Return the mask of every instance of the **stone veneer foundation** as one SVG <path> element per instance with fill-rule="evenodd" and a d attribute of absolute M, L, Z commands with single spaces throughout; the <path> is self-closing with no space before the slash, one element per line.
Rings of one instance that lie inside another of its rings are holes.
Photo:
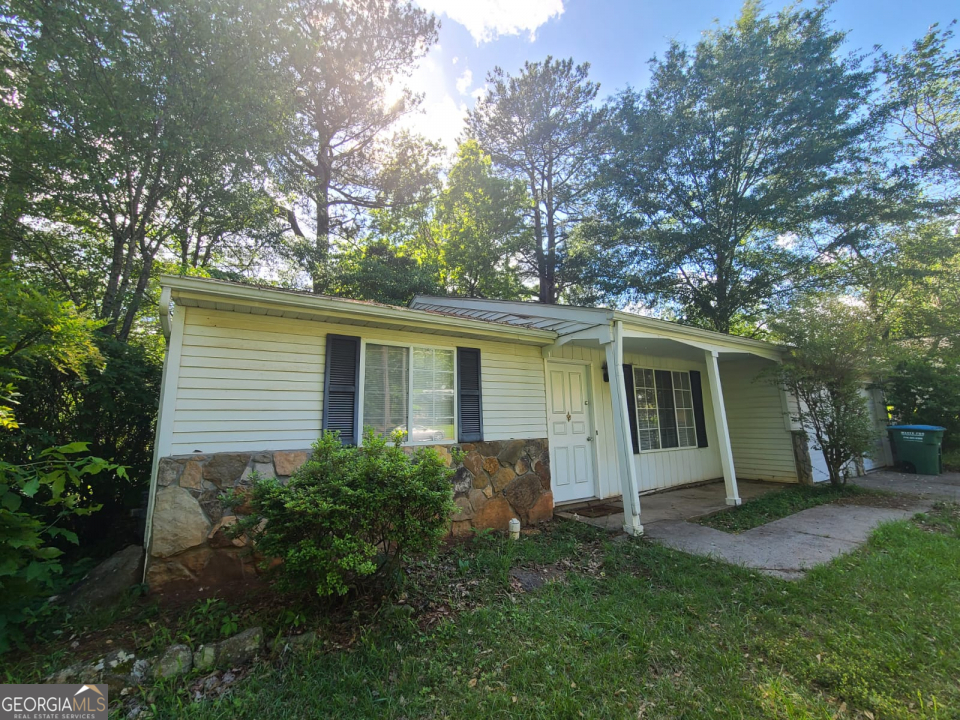
<path fill-rule="evenodd" d="M 245 538 L 232 538 L 224 531 L 237 520 L 233 510 L 223 507 L 222 494 L 252 485 L 251 474 L 286 479 L 310 457 L 310 450 L 212 454 L 164 457 L 159 461 L 146 580 L 152 590 L 174 582 L 201 582 L 206 586 L 256 576 L 256 561 Z M 452 479 L 457 510 L 451 519 L 451 535 L 464 535 L 475 529 L 506 530 L 510 520 L 518 517 L 525 526 L 550 519 L 553 509 L 547 439 L 496 441 L 432 446 L 450 468 L 455 466 L 450 450 L 458 446 L 465 454 Z M 244 505 L 235 510 L 243 515 Z"/>

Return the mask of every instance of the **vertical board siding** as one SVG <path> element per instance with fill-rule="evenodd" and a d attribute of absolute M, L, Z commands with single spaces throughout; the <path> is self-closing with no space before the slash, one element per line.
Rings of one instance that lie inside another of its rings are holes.
<path fill-rule="evenodd" d="M 780 389 L 757 377 L 763 370 L 771 365 L 770 361 L 752 358 L 743 360 L 725 361 L 719 364 L 722 388 L 725 402 L 735 469 L 738 479 L 747 479 L 795 482 L 797 477 L 791 434 L 788 429 L 789 419 L 785 420 L 785 408 Z"/>
<path fill-rule="evenodd" d="M 176 402 L 169 454 L 296 449 L 308 447 L 321 434 L 326 334 L 354 334 L 370 341 L 386 341 L 454 347 L 464 340 L 434 334 L 394 331 L 192 307 L 177 307 L 177 313 L 184 313 L 183 346 L 176 389 Z M 470 346 L 481 349 L 484 440 L 534 439 L 546 437 L 546 405 L 542 355 L 538 347 L 495 342 L 469 341 Z"/>

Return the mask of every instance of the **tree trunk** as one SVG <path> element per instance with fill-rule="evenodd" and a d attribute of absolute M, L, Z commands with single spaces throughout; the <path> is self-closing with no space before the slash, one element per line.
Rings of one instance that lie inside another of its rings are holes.
<path fill-rule="evenodd" d="M 547 290 L 545 294 L 547 299 L 543 301 L 550 304 L 555 304 L 557 299 L 556 286 L 556 273 L 557 257 L 556 240 L 555 209 L 553 193 L 552 163 L 550 163 L 547 170 L 546 217 L 547 244 L 546 263 Z"/>

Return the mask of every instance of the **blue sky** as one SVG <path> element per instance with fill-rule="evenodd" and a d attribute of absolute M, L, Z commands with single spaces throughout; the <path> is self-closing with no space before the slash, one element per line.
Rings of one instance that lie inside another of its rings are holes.
<path fill-rule="evenodd" d="M 437 14 L 442 24 L 438 43 L 404 83 L 425 95 L 423 111 L 405 124 L 453 149 L 465 112 L 482 90 L 485 74 L 497 64 L 509 72 L 517 71 L 525 60 L 540 60 L 549 55 L 591 62 L 591 78 L 601 83 L 601 95 L 608 96 L 628 86 L 645 88 L 648 78 L 647 62 L 652 55 L 661 53 L 672 38 L 691 45 L 717 21 L 726 25 L 737 17 L 742 1 L 736 0 L 417 0 L 419 5 Z M 871 51 L 875 44 L 897 51 L 921 36 L 932 23 L 946 24 L 960 15 L 957 3 L 944 0 L 838 0 L 829 12 L 837 27 L 848 31 L 849 50 Z M 769 10 L 780 9 L 781 3 L 766 3 Z"/>

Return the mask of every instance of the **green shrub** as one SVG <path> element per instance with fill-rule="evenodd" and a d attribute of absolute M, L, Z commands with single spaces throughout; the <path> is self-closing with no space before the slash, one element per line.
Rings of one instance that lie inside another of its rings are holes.
<path fill-rule="evenodd" d="M 275 479 L 256 478 L 249 500 L 253 513 L 236 524 L 238 531 L 246 531 L 269 566 L 275 558 L 283 561 L 274 567 L 285 589 L 314 591 L 321 597 L 343 595 L 352 590 L 368 590 L 397 575 L 406 556 L 434 552 L 445 535 L 453 508 L 451 470 L 445 467 L 435 450 L 420 447 L 410 456 L 403 451 L 396 437 L 391 444 L 367 430 L 361 447 L 342 446 L 336 434 L 327 432 L 314 444 L 312 457 L 284 484 Z"/>

